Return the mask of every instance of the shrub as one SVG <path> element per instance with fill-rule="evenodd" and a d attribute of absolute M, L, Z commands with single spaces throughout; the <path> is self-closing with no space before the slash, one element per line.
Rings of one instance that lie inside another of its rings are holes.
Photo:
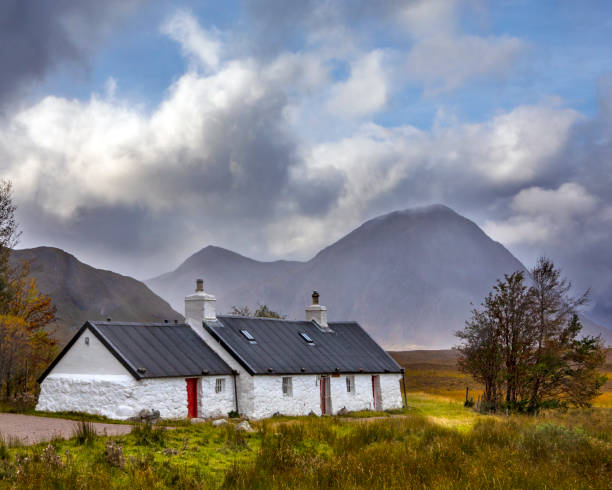
<path fill-rule="evenodd" d="M 166 428 L 162 426 L 154 426 L 149 422 L 135 424 L 130 434 L 134 437 L 136 445 L 145 446 L 151 446 L 155 445 L 164 447 L 167 439 Z"/>
<path fill-rule="evenodd" d="M 94 424 L 88 421 L 79 421 L 75 426 L 73 432 L 73 436 L 76 440 L 78 444 L 83 444 L 90 445 L 96 440 L 97 436 Z"/>

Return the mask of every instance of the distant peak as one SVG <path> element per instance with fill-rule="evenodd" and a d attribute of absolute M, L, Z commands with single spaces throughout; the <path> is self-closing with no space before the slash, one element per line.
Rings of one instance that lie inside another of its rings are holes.
<path fill-rule="evenodd" d="M 431 204 L 433 205 L 422 206 L 395 211 L 382 215 L 381 215 L 369 221 L 373 222 L 402 217 L 412 217 L 422 215 L 444 215 L 461 216 L 448 206 L 441 204 Z"/>
<path fill-rule="evenodd" d="M 404 214 L 423 214 L 444 213 L 448 213 L 457 214 L 454 210 L 447 206 L 446 205 L 437 203 L 429 205 L 404 209 L 406 210 L 397 211 L 397 213 Z"/>

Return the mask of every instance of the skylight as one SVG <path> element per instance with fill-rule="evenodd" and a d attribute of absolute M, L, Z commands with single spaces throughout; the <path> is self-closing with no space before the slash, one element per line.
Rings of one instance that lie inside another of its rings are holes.
<path fill-rule="evenodd" d="M 245 330 L 240 330 L 241 334 L 251 343 L 256 343 L 255 339 L 251 333 L 248 330 L 244 329 Z"/>
<path fill-rule="evenodd" d="M 308 343 L 310 344 L 314 344 L 314 342 L 312 338 L 306 333 L 304 332 L 300 332 L 300 336 Z"/>

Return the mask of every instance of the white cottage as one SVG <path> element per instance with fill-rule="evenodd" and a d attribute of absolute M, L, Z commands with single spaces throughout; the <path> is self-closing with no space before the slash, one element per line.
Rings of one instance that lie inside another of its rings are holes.
<path fill-rule="evenodd" d="M 37 409 L 51 411 L 79 411 L 123 419 L 136 415 L 143 409 L 156 409 L 165 418 L 190 417 L 214 417 L 234 411 L 252 418 L 263 418 L 277 413 L 291 415 L 334 414 L 341 410 L 382 410 L 402 407 L 400 384 L 403 369 L 355 322 L 327 322 L 327 308 L 318 304 L 318 292 L 313 292 L 312 305 L 306 308 L 306 321 L 299 321 L 215 315 L 215 297 L 204 292 L 202 280 L 198 280 L 195 294 L 185 297 L 185 324 L 155 323 L 87 322 L 40 378 L 41 390 Z"/>

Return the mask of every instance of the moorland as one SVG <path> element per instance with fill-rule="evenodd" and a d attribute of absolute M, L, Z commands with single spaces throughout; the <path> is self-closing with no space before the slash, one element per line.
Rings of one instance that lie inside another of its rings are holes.
<path fill-rule="evenodd" d="M 158 426 L 136 425 L 131 434 L 112 438 L 93 435 L 86 418 L 78 414 L 63 414 L 76 420 L 74 438 L 24 447 L 14 440 L 0 440 L 0 488 L 278 488 L 608 488 L 612 477 L 612 386 L 609 380 L 592 408 L 544 411 L 536 416 L 495 414 L 481 414 L 463 406 L 466 385 L 470 388 L 470 396 L 478 396 L 480 387 L 457 370 L 453 351 L 413 351 L 391 353 L 406 369 L 406 408 L 400 411 L 351 413 L 342 417 L 276 417 L 261 421 L 251 421 L 254 432 L 237 432 L 234 419 L 220 428 L 208 423 L 194 425 L 181 421 L 167 421 Z M 612 372 L 612 357 L 609 353 L 604 371 Z"/>

